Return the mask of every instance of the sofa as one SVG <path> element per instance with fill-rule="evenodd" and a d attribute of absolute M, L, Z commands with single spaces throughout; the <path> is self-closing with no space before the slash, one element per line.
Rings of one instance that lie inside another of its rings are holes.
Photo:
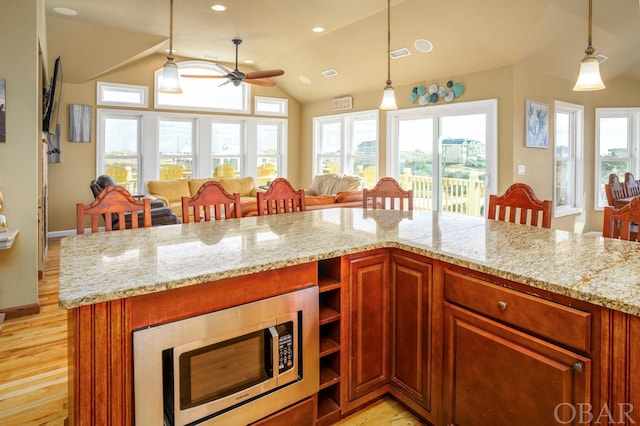
<path fill-rule="evenodd" d="M 147 184 L 148 196 L 153 199 L 162 201 L 165 205 L 169 207 L 180 217 L 182 217 L 182 196 L 193 196 L 204 182 L 212 180 L 219 181 L 229 194 L 240 193 L 242 205 L 246 202 L 251 202 L 255 203 L 257 191 L 253 177 L 225 178 L 217 178 L 198 178 L 188 179 L 148 181 Z"/>
<path fill-rule="evenodd" d="M 363 203 L 363 195 L 362 191 L 365 186 L 365 181 L 362 177 L 346 174 L 321 174 L 314 177 L 310 189 L 305 190 L 307 210 L 336 207 L 362 207 Z"/>

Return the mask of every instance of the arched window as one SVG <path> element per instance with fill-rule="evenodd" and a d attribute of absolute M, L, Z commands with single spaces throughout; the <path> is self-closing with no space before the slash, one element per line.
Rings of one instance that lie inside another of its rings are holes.
<path fill-rule="evenodd" d="M 154 108 L 159 109 L 179 109 L 201 111 L 230 112 L 240 112 L 249 113 L 250 88 L 248 84 L 241 84 L 237 86 L 228 82 L 223 71 L 213 63 L 205 61 L 185 61 L 177 63 L 180 76 L 188 74 L 218 76 L 223 78 L 194 78 L 180 77 L 180 82 L 183 93 L 179 94 L 158 93 L 159 82 L 162 77 L 162 68 L 155 71 L 155 84 L 154 91 L 155 95 Z"/>

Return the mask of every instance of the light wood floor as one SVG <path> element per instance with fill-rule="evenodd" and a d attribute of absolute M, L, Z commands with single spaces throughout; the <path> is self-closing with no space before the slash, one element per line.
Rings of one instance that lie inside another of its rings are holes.
<path fill-rule="evenodd" d="M 5 426 L 63 426 L 68 415 L 67 398 L 67 321 L 66 310 L 58 308 L 59 251 L 59 240 L 50 240 L 45 275 L 39 282 L 39 297 L 42 311 L 38 314 L 4 321 L 0 334 L 0 425 Z M 393 400 L 385 399 L 362 411 L 340 421 L 337 426 L 381 426 L 385 425 L 404 426 L 414 426 L 423 424 Z"/>

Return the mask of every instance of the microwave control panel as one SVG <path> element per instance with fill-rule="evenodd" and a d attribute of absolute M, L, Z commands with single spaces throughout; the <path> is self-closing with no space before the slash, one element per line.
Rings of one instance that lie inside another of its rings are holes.
<path fill-rule="evenodd" d="M 294 367 L 294 344 L 293 340 L 294 338 L 293 333 L 294 331 L 293 322 L 289 321 L 276 327 L 278 334 L 278 339 L 279 365 L 278 369 L 280 374 Z"/>

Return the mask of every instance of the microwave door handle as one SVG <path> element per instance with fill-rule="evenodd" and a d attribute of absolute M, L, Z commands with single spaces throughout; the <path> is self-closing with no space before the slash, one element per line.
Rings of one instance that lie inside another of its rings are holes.
<path fill-rule="evenodd" d="M 271 361 L 272 365 L 272 377 L 276 377 L 279 373 L 279 335 L 275 327 L 273 326 L 268 328 L 270 334 L 272 359 Z"/>

